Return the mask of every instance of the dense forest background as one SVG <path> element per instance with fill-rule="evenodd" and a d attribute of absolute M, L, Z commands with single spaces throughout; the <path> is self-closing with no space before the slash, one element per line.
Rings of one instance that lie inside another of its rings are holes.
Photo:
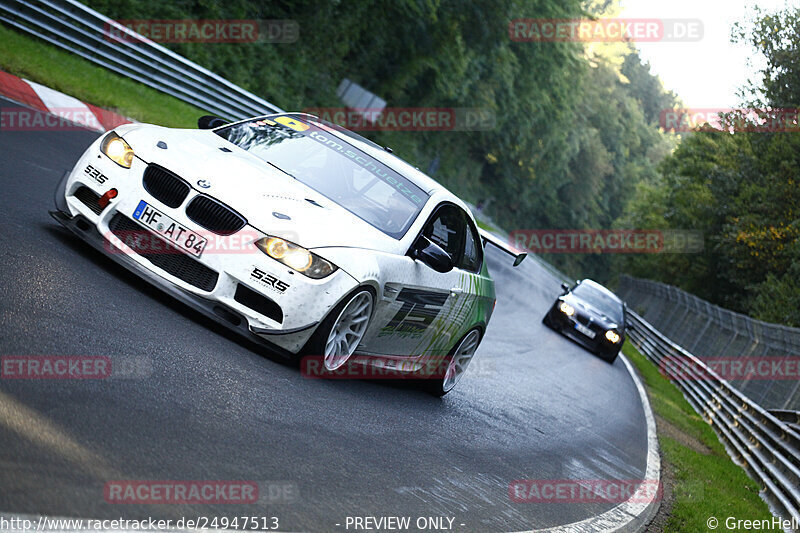
<path fill-rule="evenodd" d="M 175 44 L 167 46 L 285 109 L 341 106 L 335 88 L 346 77 L 385 99 L 390 107 L 465 107 L 491 110 L 497 118 L 494 130 L 466 132 L 379 132 L 366 134 L 426 171 L 468 201 L 482 204 L 486 212 L 505 229 L 544 229 L 621 228 L 700 230 L 706 238 L 702 254 L 590 255 L 551 255 L 545 258 L 575 277 L 591 277 L 612 285 L 622 272 L 676 284 L 710 301 L 762 319 L 800 326 L 800 132 L 703 131 L 679 136 L 659 128 L 661 111 L 682 106 L 676 95 L 666 90 L 631 44 L 541 43 L 511 41 L 507 24 L 515 18 L 566 18 L 612 16 L 619 11 L 618 0 L 435 0 L 319 1 L 179 0 L 170 2 L 89 0 L 88 4 L 114 19 L 295 19 L 300 25 L 300 39 L 294 44 Z M 789 108 L 800 105 L 800 9 L 777 13 L 756 12 L 736 29 L 733 38 L 745 41 L 766 58 L 767 67 L 745 94 L 754 95 L 742 105 Z"/>

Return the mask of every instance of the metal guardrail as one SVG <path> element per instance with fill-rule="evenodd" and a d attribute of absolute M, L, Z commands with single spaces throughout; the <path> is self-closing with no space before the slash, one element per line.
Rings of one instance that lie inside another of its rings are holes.
<path fill-rule="evenodd" d="M 229 120 L 241 119 L 257 115 L 282 111 L 278 107 L 160 45 L 125 28 L 109 18 L 74 0 L 0 0 L 0 22 L 35 36 L 117 73 L 146 85 Z M 130 38 L 114 38 L 120 33 Z"/>
<path fill-rule="evenodd" d="M 788 424 L 793 430 L 800 432 L 800 412 L 796 411 L 788 410 L 769 410 L 770 414 L 771 414 L 780 420 Z"/>
<path fill-rule="evenodd" d="M 699 359 L 672 341 L 636 313 L 628 310 L 628 322 L 634 326 L 627 332 L 631 342 L 681 389 L 688 402 L 714 428 L 733 460 L 743 467 L 762 487 L 762 494 L 775 513 L 800 522 L 800 431 L 795 424 L 800 422 L 800 412 L 781 410 L 769 412 L 747 397 L 718 375 Z M 556 278 L 571 283 L 565 274 L 536 255 L 528 254 Z"/>
<path fill-rule="evenodd" d="M 714 305 L 676 287 L 654 281 L 621 276 L 618 293 L 628 304 L 657 329 L 690 352 L 701 358 L 733 357 L 785 359 L 788 368 L 800 354 L 800 329 L 764 322 Z M 767 409 L 800 409 L 800 380 L 779 379 L 767 380 L 744 377 L 731 382 L 740 391 Z"/>
<path fill-rule="evenodd" d="M 641 352 L 657 365 L 683 392 L 688 401 L 718 433 L 732 458 L 744 467 L 751 477 L 761 484 L 765 498 L 780 515 L 800 521 L 800 434 L 788 424 L 767 411 L 734 388 L 696 357 L 671 341 L 636 313 L 630 312 L 629 317 L 633 327 L 628 336 Z"/>
<path fill-rule="evenodd" d="M 800 423 L 800 412 L 784 410 L 768 411 L 746 396 L 717 374 L 698 358 L 671 340 L 636 313 L 628 310 L 628 322 L 634 326 L 627 332 L 631 342 L 680 388 L 688 402 L 716 431 L 731 457 L 747 471 L 751 478 L 760 483 L 763 496 L 777 514 L 800 521 L 800 431 L 796 424 Z M 557 278 L 568 281 L 564 274 L 535 255 L 530 254 Z"/>

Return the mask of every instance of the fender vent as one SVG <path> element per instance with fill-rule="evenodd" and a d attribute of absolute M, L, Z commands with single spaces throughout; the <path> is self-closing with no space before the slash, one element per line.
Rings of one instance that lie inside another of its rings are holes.
<path fill-rule="evenodd" d="M 100 195 L 85 186 L 81 186 L 74 192 L 73 196 L 95 213 L 99 215 L 103 211 L 98 202 Z"/>
<path fill-rule="evenodd" d="M 254 291 L 248 287 L 242 284 L 237 284 L 234 300 L 243 305 L 279 323 L 283 322 L 283 315 L 282 310 L 278 304 L 272 300 Z"/>

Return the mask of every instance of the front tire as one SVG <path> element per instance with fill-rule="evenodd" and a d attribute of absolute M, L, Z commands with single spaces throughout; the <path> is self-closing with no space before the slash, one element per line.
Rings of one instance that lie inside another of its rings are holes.
<path fill-rule="evenodd" d="M 304 349 L 305 354 L 315 356 L 322 356 L 325 370 L 332 371 L 338 369 L 346 363 L 355 351 L 366 333 L 372 314 L 374 306 L 374 297 L 371 291 L 367 289 L 359 289 L 337 305 L 326 317 L 314 333 Z"/>

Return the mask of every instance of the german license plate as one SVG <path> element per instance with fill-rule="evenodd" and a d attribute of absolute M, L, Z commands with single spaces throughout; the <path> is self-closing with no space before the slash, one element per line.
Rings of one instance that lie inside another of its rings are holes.
<path fill-rule="evenodd" d="M 581 324 L 575 324 L 575 329 L 584 335 L 592 339 L 596 336 L 595 332 L 589 328 Z"/>
<path fill-rule="evenodd" d="M 136 208 L 133 214 L 133 218 L 146 227 L 169 241 L 180 249 L 193 255 L 199 257 L 202 253 L 208 241 L 196 233 L 184 227 L 168 216 L 158 210 L 143 200 L 142 199 Z"/>

